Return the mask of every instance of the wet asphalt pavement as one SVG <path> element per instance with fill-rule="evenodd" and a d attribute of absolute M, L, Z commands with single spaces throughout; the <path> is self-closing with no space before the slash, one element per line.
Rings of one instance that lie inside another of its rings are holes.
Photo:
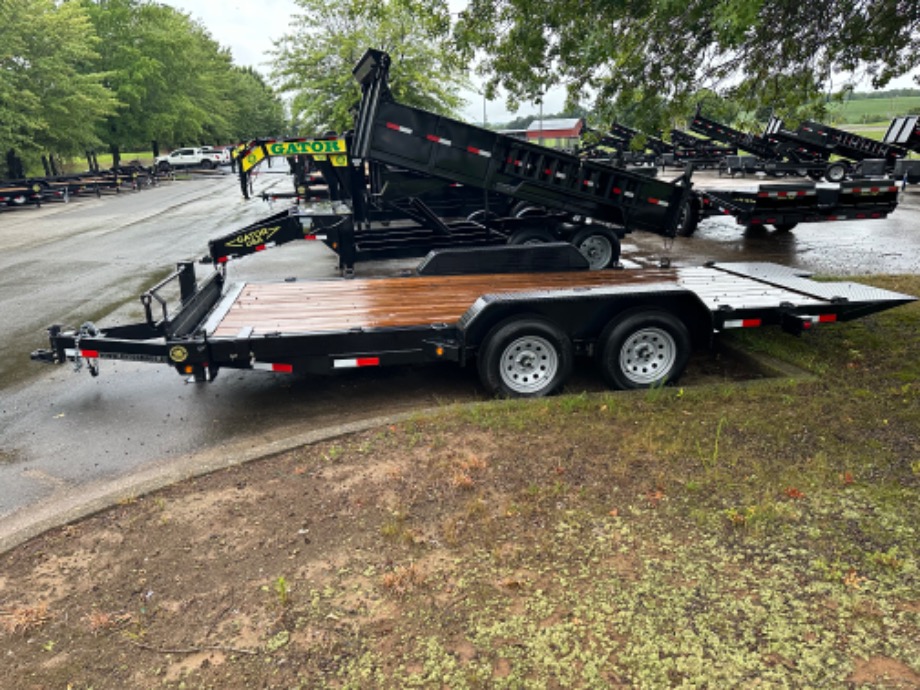
<path fill-rule="evenodd" d="M 0 212 L 0 322 L 3 326 L 0 366 L 0 540 L 32 510 L 71 503 L 90 488 L 202 454 L 223 457 L 252 453 L 282 438 L 355 420 L 484 398 L 474 372 L 450 366 L 351 372 L 333 377 L 293 377 L 282 374 L 223 371 L 212 385 L 187 384 L 170 368 L 137 363 L 103 361 L 97 379 L 68 365 L 51 367 L 28 361 L 29 351 L 46 346 L 45 327 L 52 323 L 78 325 L 89 318 L 105 325 L 142 319 L 137 295 L 172 270 L 176 261 L 205 254 L 207 240 L 264 217 L 273 211 L 262 200 L 243 201 L 232 175 L 213 175 L 169 182 L 141 192 Z M 665 254 L 677 265 L 694 265 L 709 261 L 771 261 L 840 276 L 882 273 L 920 273 L 920 189 L 910 187 L 890 219 L 803 225 L 789 233 L 745 231 L 728 218 L 706 220 L 692 238 L 678 238 L 671 244 L 654 235 L 634 233 L 623 242 L 624 262 L 630 267 L 652 264 Z M 295 243 L 231 264 L 229 280 L 335 277 L 335 256 L 319 243 Z M 695 176 L 696 186 L 749 186 L 753 180 L 730 180 L 704 174 Z M 266 174 L 257 179 L 257 190 L 290 186 L 284 175 Z M 394 264 L 358 265 L 359 275 L 394 271 Z M 584 375 L 572 384 L 577 389 L 601 390 L 597 383 Z M 693 366 L 684 381 L 693 384 Z"/>

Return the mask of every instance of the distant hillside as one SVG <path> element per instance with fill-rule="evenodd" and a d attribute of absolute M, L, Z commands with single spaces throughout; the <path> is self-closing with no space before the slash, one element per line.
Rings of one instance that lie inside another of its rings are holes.
<path fill-rule="evenodd" d="M 894 117 L 912 114 L 920 114 L 920 89 L 900 89 L 886 92 L 866 93 L 855 93 L 849 100 L 842 104 L 835 105 L 830 107 L 831 118 L 841 124 L 853 124 L 888 123 Z"/>

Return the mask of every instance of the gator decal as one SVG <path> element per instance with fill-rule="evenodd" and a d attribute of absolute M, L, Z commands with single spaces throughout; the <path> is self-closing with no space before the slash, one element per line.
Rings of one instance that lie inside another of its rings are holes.
<path fill-rule="evenodd" d="M 282 157 L 300 155 L 308 155 L 318 160 L 325 160 L 328 156 L 331 160 L 333 166 L 340 167 L 347 165 L 347 151 L 345 139 L 331 140 L 283 140 L 259 142 L 254 142 L 242 154 L 242 172 L 248 172 L 268 156 L 273 157 Z"/>
<path fill-rule="evenodd" d="M 275 227 L 260 228 L 247 232 L 226 242 L 226 247 L 239 248 L 250 248 L 262 245 L 269 241 L 280 229 L 280 225 Z"/>

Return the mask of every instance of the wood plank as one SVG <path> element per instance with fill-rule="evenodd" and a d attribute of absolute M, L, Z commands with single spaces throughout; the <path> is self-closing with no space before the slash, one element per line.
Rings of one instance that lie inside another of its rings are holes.
<path fill-rule="evenodd" d="M 243 327 L 252 327 L 254 334 L 332 332 L 359 328 L 378 328 L 420 326 L 442 323 L 455 324 L 480 296 L 488 294 L 535 292 L 550 289 L 609 287 L 665 282 L 675 284 L 677 279 L 675 270 L 569 272 L 563 273 L 438 276 L 253 284 L 245 284 L 230 307 L 214 327 L 212 335 L 216 337 L 234 337 Z"/>

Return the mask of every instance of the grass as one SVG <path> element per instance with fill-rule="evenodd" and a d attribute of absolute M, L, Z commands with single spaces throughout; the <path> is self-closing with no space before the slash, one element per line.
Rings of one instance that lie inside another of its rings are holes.
<path fill-rule="evenodd" d="M 40 617 L 32 613 L 25 560 L 0 560 L 8 605 L 26 623 L 7 625 L 5 664 L 18 659 L 35 686 L 128 687 L 139 672 L 163 687 L 418 688 L 911 688 L 920 685 L 920 508 L 920 304 L 914 303 L 858 322 L 821 327 L 799 339 L 763 328 L 733 334 L 738 345 L 771 354 L 809 370 L 815 376 L 646 392 L 565 395 L 553 399 L 480 403 L 310 447 L 168 490 L 33 546 L 39 586 L 52 570 L 51 554 L 70 547 L 87 578 L 85 599 L 56 590 Z M 182 649 L 225 649 L 239 652 L 167 674 L 160 640 L 183 639 Z M 868 283 L 920 295 L 920 276 L 869 278 Z M 130 673 L 89 659 L 124 658 L 128 633 L 145 642 L 130 649 Z M 108 570 L 91 560 L 107 546 L 126 563 Z M 66 654 L 67 665 L 71 675 L 54 676 L 51 654 Z M 218 497 L 209 513 L 188 512 L 212 491 Z M 177 573 L 195 573 L 185 590 Z M 157 593 L 139 604 L 137 591 Z"/>
<path fill-rule="evenodd" d="M 882 123 L 886 126 L 892 118 L 918 112 L 920 108 L 920 96 L 881 98 L 849 100 L 839 105 L 833 105 L 829 110 L 831 117 L 837 122 L 853 124 Z"/>

